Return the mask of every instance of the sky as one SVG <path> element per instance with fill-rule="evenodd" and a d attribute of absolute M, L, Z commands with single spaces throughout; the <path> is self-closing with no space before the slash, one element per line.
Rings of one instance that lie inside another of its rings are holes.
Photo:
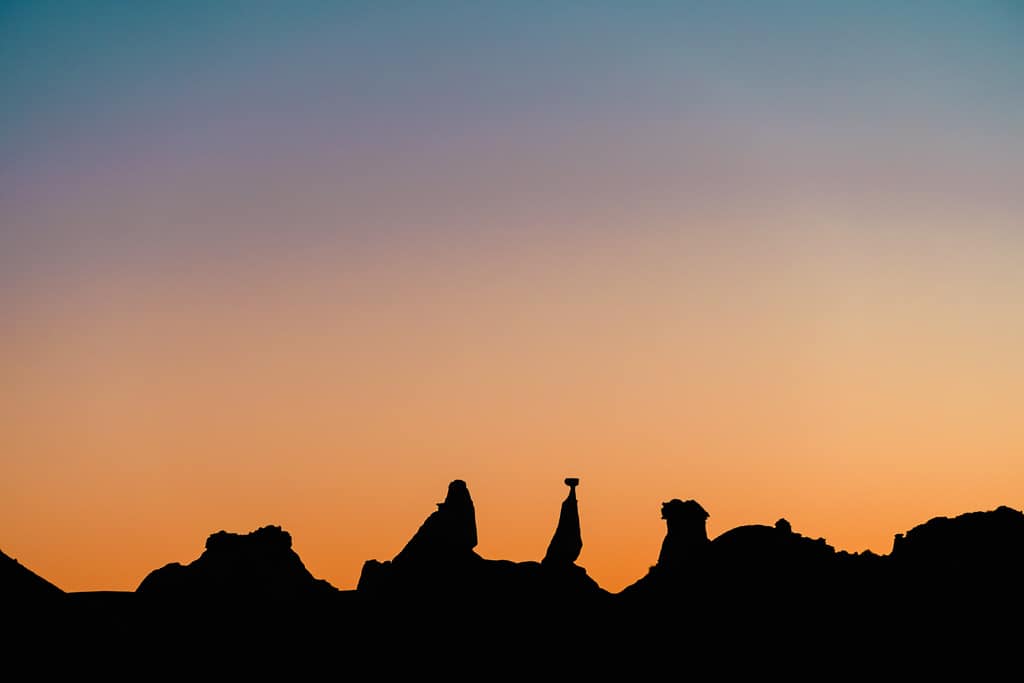
<path fill-rule="evenodd" d="M 395 556 L 456 479 L 465 479 L 475 503 L 482 557 L 539 561 L 554 531 L 567 476 L 577 476 L 584 549 L 578 561 L 603 587 L 618 592 L 654 565 L 665 532 L 661 502 L 693 498 L 709 511 L 708 535 L 786 517 L 795 531 L 850 552 L 889 553 L 895 535 L 931 518 L 1024 503 L 1024 12 L 1017 2 L 403 2 L 14 2 L 0 4 L 0 550 L 66 590 L 132 590 L 158 566 L 197 559 L 209 533 L 281 525 L 311 573 L 343 589 L 355 588 L 364 561 Z"/>

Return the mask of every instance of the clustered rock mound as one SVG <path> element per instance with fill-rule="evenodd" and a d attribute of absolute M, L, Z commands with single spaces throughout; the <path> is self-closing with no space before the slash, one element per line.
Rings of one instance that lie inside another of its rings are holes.
<path fill-rule="evenodd" d="M 190 564 L 171 563 L 150 573 L 135 590 L 140 595 L 160 599 L 189 602 L 200 601 L 222 601 L 267 600 L 282 602 L 306 601 L 336 594 L 338 590 L 326 581 L 314 578 L 292 548 L 291 535 L 279 526 L 269 525 L 244 535 L 221 531 L 208 536 L 203 554 Z"/>

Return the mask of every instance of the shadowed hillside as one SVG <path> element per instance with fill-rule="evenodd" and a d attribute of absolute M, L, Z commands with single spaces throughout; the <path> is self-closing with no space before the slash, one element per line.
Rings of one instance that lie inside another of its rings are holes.
<path fill-rule="evenodd" d="M 52 602 L 61 598 L 65 595 L 64 591 L 19 563 L 16 559 L 10 557 L 0 551 L 0 602 L 6 605 L 22 603 Z"/>

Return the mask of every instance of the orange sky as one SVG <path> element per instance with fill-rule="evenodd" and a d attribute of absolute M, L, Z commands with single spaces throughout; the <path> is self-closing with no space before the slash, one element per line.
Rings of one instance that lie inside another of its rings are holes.
<path fill-rule="evenodd" d="M 542 253 L 503 252 L 487 261 L 450 259 L 443 265 L 394 262 L 355 273 L 331 271 L 331 253 L 311 254 L 284 279 L 250 264 L 224 276 L 256 284 L 243 290 L 175 276 L 94 282 L 62 302 L 25 312 L 2 344 L 5 373 L 19 390 L 3 394 L 4 493 L 0 507 L 5 551 L 66 590 L 134 588 L 149 571 L 167 562 L 195 560 L 207 535 L 220 529 L 243 532 L 271 523 L 284 526 L 311 572 L 343 588 L 354 588 L 363 560 L 392 558 L 442 497 L 449 479 L 464 478 L 476 503 L 482 556 L 517 560 L 540 559 L 554 529 L 566 475 L 577 475 L 585 546 L 579 562 L 606 588 L 616 591 L 642 575 L 655 560 L 664 531 L 659 504 L 673 497 L 695 498 L 709 510 L 711 536 L 743 523 L 770 523 L 785 515 L 797 531 L 851 551 L 889 552 L 893 535 L 935 515 L 1020 504 L 1024 434 L 1017 408 L 1024 375 L 1019 353 L 1024 321 L 1006 306 L 1024 287 L 1016 256 L 998 243 L 934 231 L 926 248 L 881 236 L 876 244 L 842 243 L 842 232 L 813 236 L 809 230 L 797 245 L 795 233 L 750 234 L 748 246 L 712 241 L 681 252 L 677 236 L 611 238 L 584 254 L 556 245 Z M 358 293 L 345 282 L 354 276 L 363 284 Z"/>
<path fill-rule="evenodd" d="M 935 516 L 1024 504 L 1024 194 L 1024 97 L 1019 12 L 1005 3 L 945 3 L 923 9 L 898 3 L 680 3 L 632 8 L 616 3 L 407 6 L 307 3 L 133 5 L 96 11 L 39 1 L 3 10 L 0 76 L 7 94 L 0 133 L 0 549 L 66 590 L 134 589 L 155 567 L 197 559 L 209 533 L 282 525 L 311 572 L 343 589 L 354 588 L 364 560 L 393 558 L 457 477 L 466 480 L 477 507 L 480 554 L 495 559 L 540 560 L 555 528 L 566 476 L 578 476 L 584 547 L 579 563 L 613 592 L 641 577 L 656 560 L 664 532 L 661 502 L 692 497 L 708 510 L 711 536 L 742 524 L 789 520 L 795 530 L 844 550 L 890 552 L 893 536 Z"/>

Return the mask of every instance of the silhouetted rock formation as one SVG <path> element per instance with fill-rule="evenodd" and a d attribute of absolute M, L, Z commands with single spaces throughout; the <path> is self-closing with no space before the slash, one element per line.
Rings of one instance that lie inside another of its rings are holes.
<path fill-rule="evenodd" d="M 960 571 L 973 566 L 987 566 L 993 569 L 1018 569 L 1024 555 L 1024 512 L 1001 506 L 991 511 L 965 513 L 953 518 L 937 517 L 913 528 L 906 533 L 896 535 L 891 555 L 896 561 L 920 564 L 929 564 L 939 570 L 953 569 Z"/>
<path fill-rule="evenodd" d="M 724 628 L 738 637 L 766 639 L 779 632 L 774 622 L 785 614 L 790 620 L 787 633 L 810 637 L 808 623 L 822 624 L 826 612 L 868 605 L 861 600 L 870 589 L 857 585 L 845 563 L 859 562 L 859 558 L 844 553 L 841 557 L 822 539 L 812 539 L 794 532 L 788 520 L 780 519 L 773 525 L 746 525 L 731 529 L 709 541 L 706 529 L 707 512 L 697 501 L 674 499 L 662 505 L 662 516 L 668 528 L 657 563 L 645 576 L 618 593 L 625 619 L 647 619 L 655 635 L 665 628 L 682 629 L 694 643 L 704 643 L 708 634 Z M 686 626 L 659 621 L 657 614 L 667 618 L 682 611 L 691 616 Z M 847 601 L 845 596 L 857 596 L 857 602 Z M 651 636 L 642 627 L 639 632 Z"/>
<path fill-rule="evenodd" d="M 544 558 L 542 562 L 547 565 L 571 565 L 577 560 L 582 550 L 583 545 L 576 493 L 576 487 L 579 483 L 579 478 L 566 478 L 565 483 L 570 489 L 569 493 L 561 506 L 560 514 L 557 526 Z"/>
<path fill-rule="evenodd" d="M 467 574 L 475 571 L 483 559 L 473 550 L 478 543 L 474 504 L 464 480 L 454 480 L 448 485 L 447 496 L 427 518 L 399 553 L 390 561 L 369 560 L 364 563 L 357 587 L 358 591 L 368 594 L 380 591 L 418 592 L 424 590 L 454 589 L 467 579 Z"/>
<path fill-rule="evenodd" d="M 56 600 L 65 595 L 64 591 L 22 565 L 15 559 L 0 551 L 0 604 L 10 607 L 15 606 L 20 608 L 53 604 Z"/>
<path fill-rule="evenodd" d="M 392 561 L 397 564 L 435 563 L 470 558 L 478 542 L 474 505 L 466 484 L 463 480 L 454 480 L 449 485 L 445 501 L 437 504 L 437 510 L 428 517 L 416 533 Z"/>
<path fill-rule="evenodd" d="M 484 559 L 473 550 L 477 540 L 474 508 L 465 482 L 456 479 L 449 485 L 448 496 L 427 519 L 399 554 L 391 561 L 370 560 L 364 563 L 357 589 L 358 594 L 389 612 L 424 615 L 431 614 L 436 628 L 443 623 L 447 633 L 464 630 L 469 623 L 493 631 L 504 631 L 530 621 L 535 635 L 554 622 L 536 623 L 544 614 L 559 612 L 568 607 L 587 608 L 610 595 L 572 561 L 579 554 L 571 552 L 573 517 L 578 538 L 578 518 L 573 491 L 563 507 L 562 534 L 570 533 L 570 549 L 564 552 L 560 561 L 543 563 Z"/>
<path fill-rule="evenodd" d="M 704 576 L 709 566 L 708 548 L 709 541 L 706 529 L 707 511 L 694 500 L 673 499 L 661 505 L 661 517 L 666 521 L 666 535 L 662 544 L 657 563 L 649 569 L 647 575 L 625 588 L 620 594 L 629 606 L 644 609 L 654 602 L 667 600 L 676 603 L 686 601 L 692 609 L 694 601 L 702 596 L 697 588 L 705 584 Z"/>
<path fill-rule="evenodd" d="M 475 656 L 549 673 L 551 662 L 561 663 L 568 674 L 608 673 L 609 662 L 633 666 L 647 662 L 656 670 L 701 661 L 724 679 L 747 673 L 826 676 L 838 666 L 866 675 L 924 672 L 942 668 L 954 657 L 966 658 L 972 666 L 1017 664 L 1020 630 L 1016 626 L 1024 607 L 1024 513 L 1007 507 L 932 519 L 896 536 L 891 554 L 837 552 L 825 539 L 802 536 L 787 520 L 738 526 L 709 540 L 706 510 L 694 500 L 671 499 L 660 507 L 667 531 L 655 566 L 617 595 L 606 592 L 576 564 L 582 545 L 574 478 L 565 480 L 570 489 L 543 561 L 488 560 L 478 555 L 475 507 L 464 480 L 451 481 L 445 498 L 392 560 L 365 562 L 357 591 L 341 591 L 311 575 L 292 548 L 291 535 L 274 525 L 242 535 L 222 531 L 208 537 L 203 555 L 189 565 L 171 564 L 150 573 L 134 592 L 65 593 L 0 552 L 1 606 L 29 602 L 34 606 L 17 620 L 30 645 L 43 633 L 47 643 L 126 644 L 145 654 L 148 661 L 202 661 L 212 653 L 230 660 L 233 652 L 259 644 L 259 664 L 266 658 L 371 664 L 457 667 Z M 35 596 L 49 596 L 58 608 L 41 610 Z"/>
<path fill-rule="evenodd" d="M 836 589 L 838 565 L 835 550 L 822 539 L 812 539 L 793 532 L 788 521 L 781 519 L 774 525 L 744 525 L 725 532 L 710 542 L 710 578 L 705 582 L 714 588 L 716 617 L 742 618 L 745 627 L 753 630 L 771 628 L 771 623 L 780 613 L 799 617 L 805 623 L 821 623 L 826 614 L 839 606 L 831 600 L 821 599 Z"/>
<path fill-rule="evenodd" d="M 933 628 L 956 629 L 999 615 L 1017 620 L 1024 605 L 1024 512 L 1001 506 L 994 510 L 965 513 L 952 518 L 938 517 L 895 536 L 893 548 L 889 558 L 892 565 L 892 581 L 905 605 L 927 616 Z"/>
<path fill-rule="evenodd" d="M 220 531 L 208 537 L 205 550 L 198 559 L 187 565 L 172 563 L 150 573 L 137 588 L 137 593 L 145 597 L 186 602 L 229 601 L 281 605 L 327 597 L 337 593 L 337 589 L 325 581 L 313 577 L 292 548 L 291 535 L 278 526 L 265 526 L 245 535 Z"/>
<path fill-rule="evenodd" d="M 709 541 L 705 525 L 709 514 L 696 500 L 686 500 L 674 499 L 662 504 L 662 519 L 666 520 L 667 532 L 660 551 L 657 566 L 661 569 L 668 570 L 679 569 L 691 563 L 703 553 Z"/>

